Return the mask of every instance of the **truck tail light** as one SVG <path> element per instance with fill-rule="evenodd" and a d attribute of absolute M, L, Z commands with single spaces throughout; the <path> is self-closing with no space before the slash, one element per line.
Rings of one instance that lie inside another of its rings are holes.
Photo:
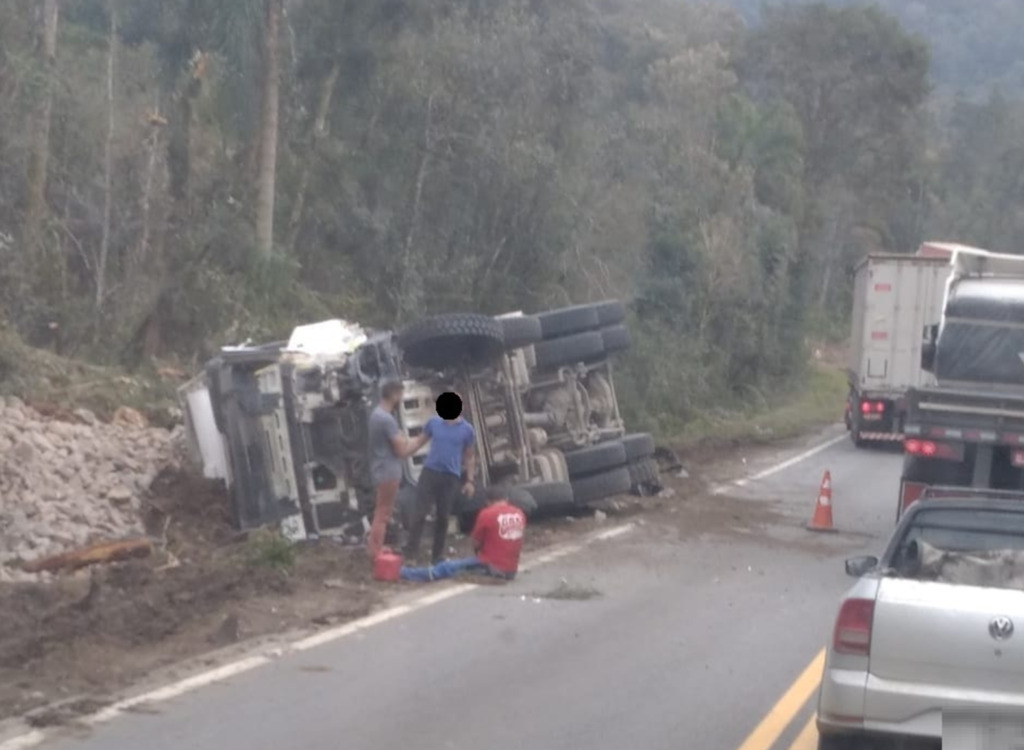
<path fill-rule="evenodd" d="M 927 485 L 923 483 L 911 482 L 903 482 L 902 486 L 900 515 L 911 505 L 919 499 L 926 489 Z"/>
<path fill-rule="evenodd" d="M 876 413 L 881 414 L 885 412 L 885 403 L 881 401 L 874 402 L 872 401 L 861 401 L 861 410 L 863 414 L 867 414 Z"/>
<path fill-rule="evenodd" d="M 833 641 L 833 648 L 836 653 L 857 656 L 869 656 L 870 650 L 872 629 L 875 606 L 874 600 L 858 598 L 852 598 L 843 602 L 835 626 Z"/>
<path fill-rule="evenodd" d="M 1011 462 L 1014 467 L 1024 467 L 1024 450 L 1014 450 L 1012 453 L 1012 458 Z"/>
<path fill-rule="evenodd" d="M 963 459 L 963 445 L 912 438 L 907 438 L 904 443 L 905 450 L 908 454 L 928 458 L 940 458 L 958 461 Z"/>

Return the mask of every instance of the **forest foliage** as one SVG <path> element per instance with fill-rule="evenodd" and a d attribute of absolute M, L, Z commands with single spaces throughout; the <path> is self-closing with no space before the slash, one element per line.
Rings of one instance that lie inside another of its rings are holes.
<path fill-rule="evenodd" d="M 753 402 L 801 383 L 811 338 L 842 330 L 849 304 L 851 268 L 866 251 L 911 252 L 926 235 L 1011 251 L 1024 222 L 1024 119 L 1014 86 L 999 92 L 986 85 L 1009 81 L 994 44 L 973 59 L 972 96 L 951 97 L 947 117 L 936 116 L 935 72 L 949 67 L 949 54 L 876 7 L 814 5 L 768 8 L 751 24 L 731 8 L 669 0 L 505 0 L 131 0 L 36 0 L 0 5 L 0 321 L 32 344 L 69 356 L 135 367 L 171 357 L 194 365 L 224 343 L 280 337 L 300 322 L 338 316 L 383 328 L 440 310 L 527 311 L 615 295 L 631 305 L 636 345 L 623 369 L 622 389 L 631 417 L 670 431 L 711 408 Z"/>

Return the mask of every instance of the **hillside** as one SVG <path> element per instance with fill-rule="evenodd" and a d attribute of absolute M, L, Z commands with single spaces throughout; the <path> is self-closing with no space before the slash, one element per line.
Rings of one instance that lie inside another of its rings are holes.
<path fill-rule="evenodd" d="M 898 19 L 908 31 L 924 38 L 932 48 L 933 76 L 939 96 L 947 100 L 959 94 L 976 101 L 984 99 L 994 86 L 1015 97 L 1024 97 L 1024 46 L 1020 42 L 1021 31 L 1024 27 L 1024 3 L 1012 0 L 875 0 L 875 4 Z M 741 12 L 748 21 L 757 22 L 766 0 L 710 0 L 715 3 L 724 4 Z M 858 0 L 825 0 L 835 6 L 866 5 Z M 769 5 L 808 3 L 812 0 L 768 0 Z"/>

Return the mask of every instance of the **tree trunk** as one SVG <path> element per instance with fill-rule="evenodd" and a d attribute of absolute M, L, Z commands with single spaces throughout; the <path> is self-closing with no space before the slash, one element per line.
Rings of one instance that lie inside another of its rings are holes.
<path fill-rule="evenodd" d="M 303 167 L 297 192 L 290 219 L 288 236 L 286 244 L 287 254 L 293 255 L 299 232 L 304 211 L 312 164 L 318 152 L 318 148 L 327 132 L 326 122 L 331 102 L 340 70 L 340 62 L 335 60 L 327 76 L 323 82 L 313 129 L 309 154 Z"/>
<path fill-rule="evenodd" d="M 160 103 L 161 97 L 157 92 L 156 106 L 150 117 L 150 133 L 146 140 L 147 158 L 141 202 L 142 222 L 141 233 L 138 248 L 132 262 L 133 270 L 143 263 L 149 253 L 150 241 L 152 234 L 152 201 L 153 189 L 158 162 L 158 157 L 160 133 L 163 122 L 160 116 Z"/>
<path fill-rule="evenodd" d="M 260 151 L 256 224 L 257 249 L 262 257 L 271 257 L 273 250 L 273 242 L 275 191 L 277 153 L 280 62 L 280 27 L 283 0 L 267 0 L 267 11 L 265 31 L 263 92 L 260 131 Z"/>
<path fill-rule="evenodd" d="M 97 311 L 102 308 L 106 291 L 106 279 L 109 254 L 112 199 L 113 150 L 115 133 L 115 109 L 114 90 L 117 49 L 117 0 L 108 2 L 110 18 L 108 50 L 106 90 L 107 124 L 104 157 L 104 205 L 99 256 L 96 275 L 96 289 L 95 304 Z"/>
<path fill-rule="evenodd" d="M 432 145 L 432 127 L 434 94 L 428 96 L 423 134 L 422 153 L 415 181 L 409 224 L 404 241 L 401 259 L 401 277 L 398 286 L 398 296 L 396 307 L 400 320 L 405 321 L 405 313 L 415 308 L 419 300 L 410 299 L 410 286 L 409 281 L 413 274 L 410 264 L 421 211 L 423 190 L 430 161 Z"/>
<path fill-rule="evenodd" d="M 32 142 L 27 179 L 26 214 L 25 234 L 29 251 L 37 254 L 40 249 L 42 224 L 46 211 L 46 196 L 47 172 L 50 149 L 49 140 L 52 117 L 53 94 L 56 69 L 56 50 L 59 19 L 59 0 L 38 0 L 38 36 L 36 44 L 37 54 L 43 80 L 32 128 Z"/>

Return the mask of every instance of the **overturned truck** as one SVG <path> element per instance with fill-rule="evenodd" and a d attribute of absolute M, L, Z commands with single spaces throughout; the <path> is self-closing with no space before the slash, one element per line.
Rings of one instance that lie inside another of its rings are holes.
<path fill-rule="evenodd" d="M 661 490 L 654 441 L 648 433 L 628 434 L 620 414 L 613 380 L 613 355 L 631 345 L 623 303 L 614 300 L 525 315 L 517 312 L 495 317 L 464 312 L 421 319 L 399 332 L 371 331 L 337 320 L 296 328 L 289 341 L 260 346 L 225 347 L 180 394 L 193 451 L 207 475 L 227 482 L 237 525 L 243 529 L 277 523 L 288 537 L 296 539 L 326 535 L 362 540 L 374 502 L 367 457 L 367 420 L 384 381 L 397 378 L 405 383 L 405 397 L 397 415 L 401 427 L 415 437 L 434 413 L 434 399 L 440 391 L 455 389 L 463 394 L 466 418 L 476 427 L 478 460 L 477 496 L 461 498 L 455 517 L 465 531 L 483 506 L 485 488 L 496 485 L 508 488 L 510 499 L 532 516 L 568 513 L 622 493 L 650 494 Z M 407 523 L 426 449 L 406 460 L 397 520 Z"/>

